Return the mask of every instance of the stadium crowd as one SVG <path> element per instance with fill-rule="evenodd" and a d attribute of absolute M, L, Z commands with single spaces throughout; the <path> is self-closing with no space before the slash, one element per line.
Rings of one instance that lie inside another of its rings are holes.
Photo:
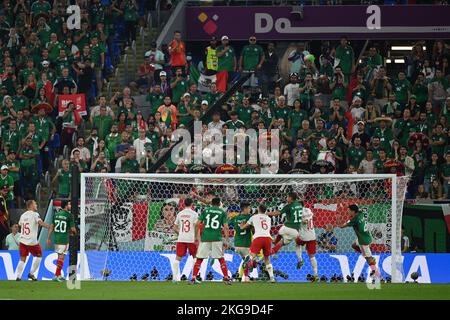
<path fill-rule="evenodd" d="M 71 169 L 74 165 L 82 172 L 152 172 L 153 164 L 174 143 L 173 130 L 182 127 L 189 127 L 193 120 L 204 120 L 204 129 L 238 129 L 241 135 L 249 128 L 280 129 L 282 147 L 279 153 L 279 173 L 299 172 L 324 173 L 385 173 L 389 162 L 396 170 L 412 176 L 408 190 L 409 197 L 420 199 L 448 199 L 450 178 L 450 129 L 449 49 L 444 41 L 437 41 L 425 50 L 421 42 L 414 45 L 402 71 L 392 75 L 376 46 L 371 46 L 359 62 L 348 39 L 343 36 L 336 46 L 324 41 L 320 52 L 308 52 L 302 42 L 289 55 L 289 80 L 280 76 L 276 42 L 261 46 L 254 35 L 239 53 L 225 34 L 219 39 L 212 39 L 198 65 L 187 54 L 189 47 L 176 31 L 171 42 L 159 48 L 152 42 L 138 71 L 139 78 L 109 99 L 102 93 L 107 76 L 114 68 L 125 46 L 131 46 L 136 36 L 136 29 L 147 9 L 144 1 L 126 0 L 102 1 L 98 0 L 80 1 L 82 18 L 80 30 L 69 30 L 67 26 L 64 0 L 46 1 L 6 0 L 2 2 L 0 18 L 0 121 L 1 139 L 0 162 L 1 167 L 0 184 L 2 204 L 8 208 L 23 206 L 23 200 L 32 199 L 37 184 L 48 171 L 59 198 L 67 198 L 70 193 Z M 195 70 L 210 75 L 227 73 L 228 86 L 244 72 L 254 72 L 249 81 L 207 120 L 202 116 L 222 95 L 217 83 L 210 86 L 209 92 L 200 92 L 195 80 Z M 225 173 L 257 173 L 262 169 L 257 165 L 223 166 L 212 168 L 172 162 L 169 158 L 156 172 L 189 172 L 207 171 Z M 88 115 L 80 116 L 72 102 L 62 114 L 58 112 L 58 95 L 85 93 Z M 140 91 L 146 92 L 151 115 L 146 118 L 132 96 Z M 119 39 L 126 39 L 122 47 Z"/>

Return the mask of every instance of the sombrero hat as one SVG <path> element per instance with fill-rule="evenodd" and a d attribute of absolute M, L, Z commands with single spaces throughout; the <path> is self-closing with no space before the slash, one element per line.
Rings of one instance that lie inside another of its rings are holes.
<path fill-rule="evenodd" d="M 379 122 L 383 121 L 392 123 L 393 122 L 392 118 L 388 117 L 384 115 L 380 116 L 382 117 L 378 117 L 373 120 L 378 123 Z"/>
<path fill-rule="evenodd" d="M 53 109 L 53 107 L 48 103 L 42 102 L 44 103 L 39 103 L 33 106 L 31 111 L 33 112 L 31 113 L 37 113 L 40 111 L 38 110 L 44 109 L 44 110 L 46 113 L 47 114 L 51 113 Z"/>

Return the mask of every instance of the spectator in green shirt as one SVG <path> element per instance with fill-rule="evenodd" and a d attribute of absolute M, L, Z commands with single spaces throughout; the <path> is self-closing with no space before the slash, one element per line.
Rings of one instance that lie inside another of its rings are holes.
<path fill-rule="evenodd" d="M 259 71 L 263 65 L 265 57 L 264 56 L 264 52 L 261 46 L 255 43 L 257 41 L 255 36 L 251 36 L 249 39 L 249 44 L 243 47 L 241 55 L 239 61 L 239 72 L 248 71 Z M 251 77 L 243 86 L 253 87 L 257 87 L 257 79 L 254 73 Z"/>
<path fill-rule="evenodd" d="M 140 166 L 137 160 L 136 159 L 136 152 L 134 148 L 130 147 L 127 152 L 125 156 L 121 159 L 122 163 L 121 164 L 121 172 L 124 173 L 139 173 L 139 170 Z"/>
<path fill-rule="evenodd" d="M 396 99 L 396 100 L 400 105 L 402 109 L 405 107 L 409 100 L 409 98 L 411 90 L 411 86 L 410 81 L 406 79 L 406 75 L 405 72 L 401 71 L 398 74 L 398 78 L 394 82 L 393 89 L 395 93 Z"/>
<path fill-rule="evenodd" d="M 51 6 L 49 2 L 44 0 L 36 0 L 31 6 L 31 13 L 34 15 L 36 15 L 40 13 L 44 13 L 48 15 L 50 15 L 51 10 Z"/>
<path fill-rule="evenodd" d="M 335 53 L 335 58 L 340 60 L 338 64 L 342 69 L 343 73 L 345 77 L 345 82 L 349 84 L 350 76 L 355 70 L 355 59 L 354 52 L 352 48 L 348 43 L 348 39 L 346 36 L 342 36 L 340 40 L 340 45 L 336 48 Z"/>
<path fill-rule="evenodd" d="M 53 185 L 56 181 L 58 183 L 57 196 L 60 198 L 69 198 L 71 189 L 71 183 L 72 177 L 70 167 L 70 162 L 66 159 L 65 158 L 62 162 L 62 168 L 58 170 L 52 181 Z"/>
<path fill-rule="evenodd" d="M 181 98 L 188 88 L 188 84 L 187 80 L 183 77 L 183 72 L 182 68 L 177 68 L 176 71 L 174 79 L 171 83 L 170 85 L 172 92 L 172 100 L 173 104 L 177 105 L 180 101 Z"/>
<path fill-rule="evenodd" d="M 237 61 L 236 57 L 235 50 L 229 43 L 229 39 L 228 36 L 222 36 L 221 41 L 221 45 L 217 47 L 218 67 L 218 71 L 228 71 L 228 79 L 231 80 L 235 71 L 237 71 Z"/>
<path fill-rule="evenodd" d="M 438 154 L 439 158 L 443 158 L 445 146 L 447 143 L 447 137 L 444 132 L 443 129 L 443 125 L 439 123 L 435 126 L 435 133 L 432 135 L 431 140 L 431 148 L 432 152 Z"/>
<path fill-rule="evenodd" d="M 100 140 L 104 140 L 109 133 L 113 124 L 113 120 L 111 116 L 107 114 L 106 110 L 107 112 L 106 106 L 101 106 L 100 109 L 100 115 L 94 117 L 93 122 L 93 126 L 97 128 L 98 130 L 98 135 Z"/>

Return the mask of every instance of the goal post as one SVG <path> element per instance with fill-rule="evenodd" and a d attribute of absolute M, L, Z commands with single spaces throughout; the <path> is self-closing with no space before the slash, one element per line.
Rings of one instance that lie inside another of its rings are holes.
<path fill-rule="evenodd" d="M 403 282 L 401 243 L 402 212 L 408 178 L 389 174 L 340 174 L 327 175 L 313 174 L 155 174 L 82 173 L 80 183 L 80 265 L 77 276 L 82 280 L 170 280 L 173 273 L 172 263 L 175 258 L 176 235 L 173 225 L 177 212 L 183 208 L 185 198 L 196 195 L 195 210 L 200 213 L 206 205 L 199 199 L 216 196 L 220 197 L 233 231 L 233 217 L 239 214 L 241 203 L 249 203 L 253 213 L 262 202 L 271 211 L 284 207 L 289 192 L 295 192 L 304 205 L 312 210 L 314 227 L 317 239 L 317 253 L 318 275 L 329 280 L 368 282 L 369 269 L 363 257 L 351 249 L 356 236 L 352 228 L 340 229 L 339 225 L 348 220 L 348 207 L 355 203 L 363 212 L 372 238 L 371 251 L 384 278 L 391 278 L 393 282 Z M 296 269 L 298 257 L 295 248 L 295 241 L 283 247 L 272 260 L 277 280 L 297 282 L 307 280 L 312 271 L 306 247 L 302 251 L 303 267 Z M 233 232 L 231 230 L 229 248 L 224 255 L 231 275 L 235 275 L 243 259 L 234 251 Z M 203 279 L 222 280 L 218 261 L 203 261 L 200 273 Z M 193 265 L 193 257 L 186 257 L 181 261 L 179 274 L 190 278 Z M 271 235 L 275 238 L 284 220 L 283 216 L 273 217 Z M 262 265 L 251 273 L 251 278 L 263 281 L 265 272 Z"/>

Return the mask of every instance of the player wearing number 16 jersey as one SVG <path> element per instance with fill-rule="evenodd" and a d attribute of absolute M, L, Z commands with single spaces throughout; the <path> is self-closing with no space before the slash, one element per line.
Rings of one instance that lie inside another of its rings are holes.
<path fill-rule="evenodd" d="M 240 228 L 243 230 L 247 229 L 253 226 L 254 230 L 253 240 L 250 247 L 250 255 L 246 257 L 244 264 L 246 265 L 245 272 L 245 277 L 243 281 L 248 281 L 248 273 L 252 271 L 253 265 L 253 259 L 262 251 L 264 256 L 266 271 L 269 273 L 270 281 L 273 282 L 275 281 L 274 277 L 273 268 L 270 261 L 271 249 L 272 238 L 270 233 L 271 229 L 271 219 L 266 213 L 266 207 L 263 205 L 259 205 L 258 209 L 258 213 L 250 217 L 250 219 L 245 223 L 241 221 Z"/>
<path fill-rule="evenodd" d="M 37 203 L 33 200 L 28 200 L 26 204 L 27 211 L 21 215 L 19 222 L 21 228 L 20 241 L 20 260 L 17 269 L 16 281 L 21 281 L 22 274 L 27 256 L 31 253 L 34 257 L 33 263 L 28 278 L 34 281 L 37 280 L 34 274 L 37 270 L 42 259 L 42 251 L 37 239 L 39 225 L 45 228 L 49 228 L 48 224 L 42 221 L 37 211 Z"/>
<path fill-rule="evenodd" d="M 221 207 L 221 199 L 216 197 L 212 199 L 211 206 L 204 209 L 201 214 L 196 224 L 199 228 L 201 222 L 204 225 L 201 236 L 201 240 L 197 254 L 197 259 L 194 266 L 191 283 L 197 283 L 196 279 L 202 263 L 203 259 L 208 258 L 218 259 L 220 264 L 224 279 L 224 284 L 231 284 L 231 281 L 228 275 L 228 269 L 224 257 L 224 246 L 226 247 L 228 243 L 229 231 L 226 212 Z M 225 237 L 225 245 L 222 241 L 222 227 Z M 197 233 L 200 233 L 198 229 Z"/>
<path fill-rule="evenodd" d="M 54 236 L 54 245 L 55 251 L 58 255 L 57 266 L 53 280 L 59 282 L 65 281 L 64 277 L 62 277 L 61 272 L 66 254 L 68 250 L 69 244 L 69 233 L 76 234 L 76 230 L 74 221 L 73 216 L 70 211 L 71 211 L 71 202 L 67 200 L 63 200 L 61 203 L 61 209 L 54 214 L 52 222 L 49 229 L 47 240 L 47 244 L 51 246 L 51 239 L 52 233 Z"/>
<path fill-rule="evenodd" d="M 174 261 L 172 266 L 173 272 L 173 282 L 179 281 L 179 267 L 181 259 L 186 255 L 187 251 L 189 251 L 189 254 L 195 258 L 197 250 L 198 239 L 197 236 L 197 229 L 196 227 L 198 219 L 198 213 L 193 210 L 193 201 L 190 197 L 184 200 L 185 208 L 177 214 L 174 225 L 174 229 L 178 234 L 178 239 L 176 247 L 176 257 Z"/>

